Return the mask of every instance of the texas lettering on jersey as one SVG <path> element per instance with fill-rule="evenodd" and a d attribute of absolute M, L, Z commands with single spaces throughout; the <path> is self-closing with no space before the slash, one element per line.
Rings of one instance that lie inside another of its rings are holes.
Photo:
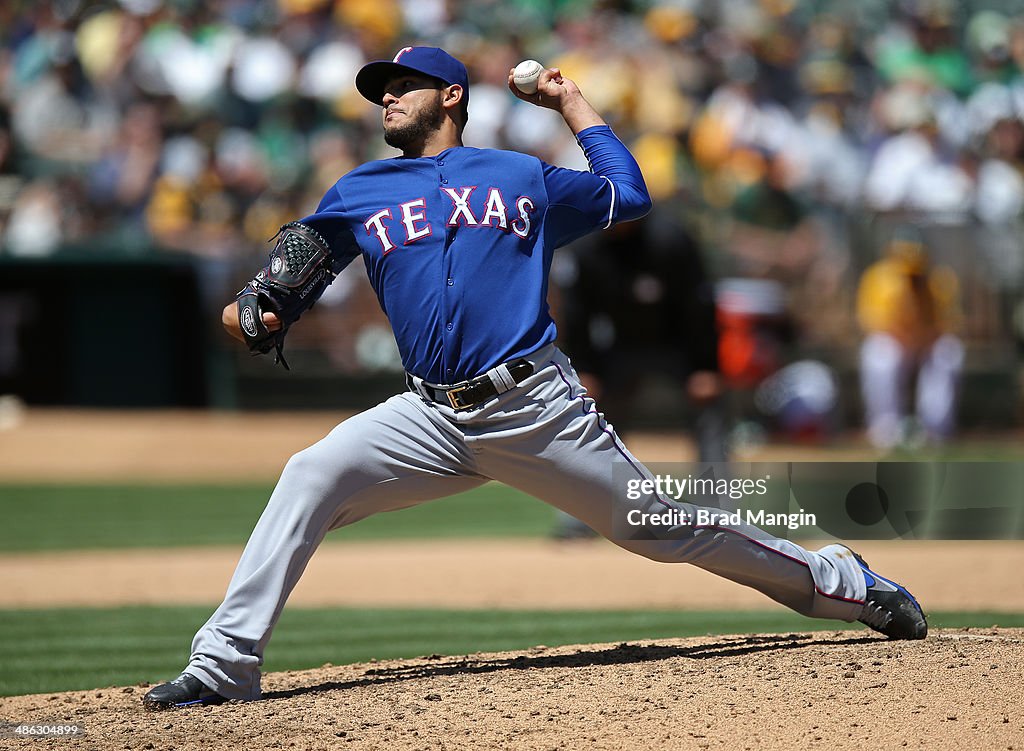
<path fill-rule="evenodd" d="M 315 213 L 302 220 L 325 237 L 342 267 L 361 255 L 370 283 L 393 330 L 405 371 L 434 384 L 457 383 L 554 341 L 558 332 L 547 305 L 548 277 L 554 249 L 619 220 L 635 218 L 650 207 L 638 167 L 607 126 L 595 126 L 576 134 L 595 171 L 587 172 L 552 166 L 533 156 L 514 152 L 458 146 L 431 156 L 383 159 L 365 163 L 342 176 L 324 195 Z M 607 169 L 616 175 L 615 155 L 628 162 L 621 186 L 600 172 Z"/>
<path fill-rule="evenodd" d="M 511 232 L 523 239 L 528 238 L 531 227 L 531 215 L 537 206 L 529 196 L 520 196 L 510 205 L 498 187 L 491 187 L 486 190 L 486 200 L 475 214 L 470 202 L 478 186 L 443 188 L 440 193 L 449 199 L 450 210 L 445 226 L 489 227 L 506 232 Z M 386 255 L 400 245 L 409 245 L 423 238 L 433 235 L 434 229 L 427 218 L 427 198 L 422 197 L 401 204 L 396 207 L 382 209 L 372 214 L 364 223 L 367 233 L 376 237 L 381 246 L 382 254 Z"/>

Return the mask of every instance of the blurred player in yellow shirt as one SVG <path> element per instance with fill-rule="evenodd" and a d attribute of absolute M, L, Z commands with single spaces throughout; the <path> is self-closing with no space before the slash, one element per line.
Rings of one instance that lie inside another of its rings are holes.
<path fill-rule="evenodd" d="M 964 346 L 955 333 L 960 321 L 958 280 L 951 269 L 932 266 L 920 240 L 914 237 L 898 236 L 888 245 L 886 256 L 866 269 L 860 281 L 857 299 L 857 317 L 865 336 L 860 355 L 862 393 L 865 407 L 869 439 L 879 448 L 890 448 L 910 440 L 919 427 L 926 439 L 937 442 L 949 438 L 955 427 L 958 386 L 964 358 Z M 908 407 L 913 392 L 917 425 L 911 420 Z"/>

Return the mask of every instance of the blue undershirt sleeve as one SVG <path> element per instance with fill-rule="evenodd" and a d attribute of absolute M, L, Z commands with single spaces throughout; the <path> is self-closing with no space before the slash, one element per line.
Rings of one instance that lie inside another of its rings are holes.
<path fill-rule="evenodd" d="M 579 132 L 577 138 L 587 157 L 592 171 L 586 172 L 544 165 L 544 180 L 548 195 L 549 213 L 546 221 L 547 229 L 556 248 L 597 229 L 605 229 L 620 221 L 628 221 L 642 217 L 651 209 L 651 201 L 639 167 L 629 151 L 607 126 L 595 126 Z"/>
<path fill-rule="evenodd" d="M 626 147 L 614 134 L 609 126 L 591 126 L 577 134 L 577 139 L 587 158 L 593 174 L 606 178 L 612 183 L 615 191 L 611 222 L 635 220 L 647 214 L 651 209 L 652 205 L 641 170 L 635 159 Z"/>

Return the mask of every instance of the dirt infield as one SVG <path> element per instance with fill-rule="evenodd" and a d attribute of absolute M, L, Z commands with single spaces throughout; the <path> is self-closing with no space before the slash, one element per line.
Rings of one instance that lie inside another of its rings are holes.
<path fill-rule="evenodd" d="M 0 481 L 169 481 L 236 482 L 242 480 L 275 480 L 289 456 L 319 440 L 348 415 L 335 412 L 286 412 L 246 413 L 199 411 L 22 409 L 11 405 L 0 409 Z M 628 435 L 628 445 L 639 458 L 647 462 L 695 460 L 693 441 L 685 434 L 639 434 Z M 769 446 L 744 460 L 756 461 L 805 460 L 827 457 L 830 461 L 871 460 L 878 457 L 868 447 L 839 450 L 802 446 Z"/>
<path fill-rule="evenodd" d="M 0 740 L 3 748 L 118 749 L 609 749 L 913 749 L 1019 749 L 1024 730 L 1021 714 L 1024 631 L 988 629 L 938 632 L 923 642 L 890 642 L 858 632 L 721 637 L 552 648 L 459 657 L 430 657 L 266 675 L 263 702 L 146 713 L 139 704 L 146 686 L 0 699 L 0 721 L 84 726 L 83 736 L 46 741 Z"/>
<path fill-rule="evenodd" d="M 291 605 L 314 606 L 541 609 L 614 609 L 747 610 L 779 607 L 759 593 L 691 566 L 660 564 L 627 553 L 602 540 L 564 544 L 536 540 L 447 540 L 326 544 L 319 549 L 289 601 Z M 0 555 L 4 607 L 35 608 L 58 606 L 105 607 L 134 604 L 215 604 L 220 602 L 240 552 L 240 548 L 198 548 L 188 549 L 89 551 Z M 903 541 L 898 543 L 862 542 L 855 546 L 875 567 L 907 584 L 932 611 L 986 610 L 1024 613 L 1024 578 L 1007 573 L 1024 570 L 1024 545 L 1016 541 L 967 542 Z"/>

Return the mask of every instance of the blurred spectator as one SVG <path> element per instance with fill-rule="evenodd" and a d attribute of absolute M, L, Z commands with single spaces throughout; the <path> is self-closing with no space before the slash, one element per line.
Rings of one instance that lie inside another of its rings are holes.
<path fill-rule="evenodd" d="M 777 313 L 793 327 L 793 331 L 812 343 L 833 339 L 842 324 L 836 320 L 837 309 L 835 302 L 843 297 L 842 285 L 846 264 L 842 247 L 828 241 L 827 227 L 806 194 L 799 191 L 797 186 L 798 166 L 783 152 L 750 151 L 748 155 L 748 182 L 738 191 L 732 204 L 730 230 L 725 238 L 725 250 L 731 263 L 731 272 L 735 277 L 775 282 L 781 298 L 781 308 Z"/>
<path fill-rule="evenodd" d="M 965 26 L 965 37 L 974 62 L 973 77 L 976 82 L 994 81 L 999 82 L 1007 81 L 1014 75 L 1014 66 L 1010 57 L 1011 37 L 1011 27 L 1009 19 L 1001 13 L 993 10 L 980 10 L 971 17 Z"/>
<path fill-rule="evenodd" d="M 968 94 L 973 83 L 970 63 L 958 37 L 957 20 L 960 3 L 953 0 L 910 0 L 896 5 L 906 8 L 906 17 L 897 18 L 886 34 L 880 37 L 875 62 L 884 77 L 893 82 L 925 76 L 930 83 L 960 95 Z"/>
<path fill-rule="evenodd" d="M 779 276 L 787 278 L 804 272 L 820 248 L 820 240 L 807 208 L 792 189 L 792 166 L 781 152 L 750 152 L 750 180 L 737 194 L 731 210 L 735 221 L 729 249 L 735 255 L 738 270 L 749 276 Z"/>
<path fill-rule="evenodd" d="M 65 33 L 57 33 L 36 41 L 40 49 L 38 54 L 46 56 L 39 62 L 40 72 L 33 71 L 30 62 L 36 54 L 27 41 L 15 56 L 14 70 L 19 91 L 12 103 L 12 122 L 15 135 L 30 157 L 43 162 L 56 162 L 57 166 L 94 162 L 100 155 L 109 133 L 116 126 L 118 115 L 111 103 L 99 100 L 85 75 L 74 50 L 72 37 Z M 20 62 L 24 64 L 24 79 L 18 80 L 17 73 Z"/>
<path fill-rule="evenodd" d="M 975 214 L 984 224 L 995 225 L 1014 223 L 1021 215 L 1024 208 L 1024 177 L 1021 172 L 1024 165 L 1024 123 L 1008 112 L 996 119 L 985 136 L 981 149 L 982 156 L 978 169 Z"/>
<path fill-rule="evenodd" d="M 119 135 L 106 147 L 106 153 L 92 165 L 89 174 L 89 197 L 97 208 L 109 214 L 111 223 L 123 222 L 137 236 L 143 228 L 142 213 L 156 177 L 160 161 L 163 142 L 158 108 L 149 102 L 139 102 L 130 106 L 122 120 Z"/>
<path fill-rule="evenodd" d="M 752 389 L 782 366 L 786 359 L 785 348 L 792 341 L 794 327 L 787 310 L 784 287 L 775 280 L 731 277 L 720 281 L 716 294 L 716 311 L 719 340 L 718 358 L 722 375 L 729 386 L 736 389 Z"/>
<path fill-rule="evenodd" d="M 29 185 L 20 192 L 12 207 L 4 238 L 5 247 L 12 255 L 38 257 L 52 254 L 64 238 L 62 230 L 64 223 L 55 185 L 48 181 L 39 180 Z"/>
<path fill-rule="evenodd" d="M 1024 123 L 1010 112 L 1006 112 L 993 123 L 980 147 L 975 204 L 975 215 L 982 225 L 976 229 L 981 257 L 987 261 L 988 275 L 993 289 L 1005 292 L 1012 300 L 1020 297 L 1019 291 L 1024 285 L 1024 252 L 1021 244 L 1024 207 Z"/>
<path fill-rule="evenodd" d="M 847 212 L 857 208 L 868 165 L 868 154 L 864 145 L 866 117 L 865 107 L 857 98 L 855 69 L 836 59 L 829 58 L 809 62 L 802 71 L 804 85 L 809 95 L 804 112 L 798 123 L 800 136 L 786 146 L 784 156 L 792 167 L 794 186 L 820 205 Z"/>
<path fill-rule="evenodd" d="M 970 175 L 964 168 L 961 154 L 942 138 L 931 101 L 926 93 L 913 84 L 903 84 L 889 90 L 881 99 L 880 106 L 884 125 L 892 132 L 878 148 L 870 167 L 865 186 L 865 201 L 870 208 L 882 211 L 902 210 L 947 213 L 964 215 L 971 209 L 973 200 L 973 183 Z"/>
<path fill-rule="evenodd" d="M 869 440 L 879 448 L 891 448 L 900 444 L 912 444 L 920 428 L 928 441 L 943 441 L 953 434 L 956 424 L 957 389 L 964 358 L 964 346 L 954 332 L 959 324 L 959 284 L 951 269 L 932 266 L 920 240 L 911 233 L 902 233 L 889 244 L 886 257 L 869 267 L 864 273 L 858 289 L 857 315 L 865 336 L 861 349 L 861 380 Z M 913 390 L 917 425 L 910 418 L 909 401 Z"/>

